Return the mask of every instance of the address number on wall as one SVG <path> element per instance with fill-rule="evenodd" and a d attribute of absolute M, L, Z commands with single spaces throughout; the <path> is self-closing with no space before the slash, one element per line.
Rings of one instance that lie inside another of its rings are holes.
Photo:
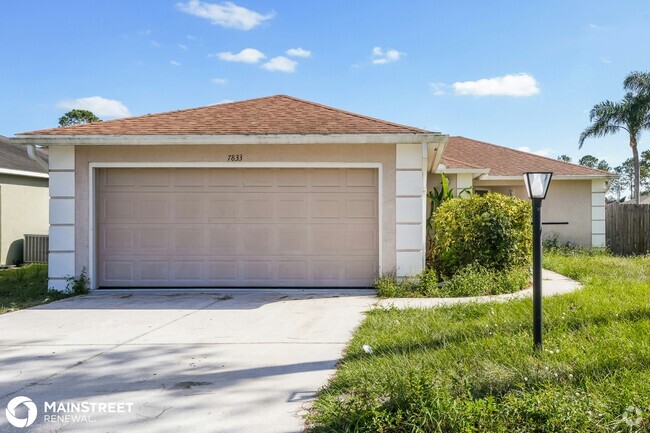
<path fill-rule="evenodd" d="M 243 161 L 243 155 L 241 154 L 229 154 L 227 158 L 228 161 L 238 162 Z"/>

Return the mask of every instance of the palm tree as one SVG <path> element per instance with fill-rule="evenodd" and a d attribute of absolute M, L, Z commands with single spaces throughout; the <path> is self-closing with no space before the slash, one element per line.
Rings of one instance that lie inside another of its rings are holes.
<path fill-rule="evenodd" d="M 650 96 L 650 72 L 635 71 L 631 73 L 625 78 L 624 83 L 624 89 L 635 92 L 641 95 L 645 95 Z"/>
<path fill-rule="evenodd" d="M 590 112 L 590 119 L 591 125 L 582 132 L 579 139 L 579 147 L 581 148 L 587 138 L 593 138 L 602 137 L 622 131 L 626 131 L 629 135 L 629 145 L 632 149 L 634 170 L 634 197 L 637 204 L 640 198 L 640 167 L 638 145 L 642 129 L 650 129 L 650 91 L 647 95 L 637 91 L 627 93 L 621 102 L 615 102 L 607 100 L 595 105 Z M 626 86 L 629 79 L 630 85 L 635 88 L 639 82 L 630 78 L 635 74 L 631 74 L 626 79 Z M 642 76 L 641 84 L 644 79 L 650 77 L 648 73 L 648 77 Z"/>

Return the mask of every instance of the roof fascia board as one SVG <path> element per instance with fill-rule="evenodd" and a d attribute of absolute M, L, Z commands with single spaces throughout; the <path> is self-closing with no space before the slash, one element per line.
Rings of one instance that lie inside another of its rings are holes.
<path fill-rule="evenodd" d="M 0 168 L 0 174 L 14 175 L 19 176 L 31 177 L 42 178 L 49 178 L 49 175 L 47 173 L 43 173 L 27 171 L 8 169 L 4 168 Z"/>
<path fill-rule="evenodd" d="M 476 168 L 445 168 L 443 169 L 439 169 L 434 172 L 441 175 L 441 173 L 448 174 L 467 174 L 486 175 L 490 172 L 489 168 L 480 169 Z"/>
<path fill-rule="evenodd" d="M 613 174 L 607 175 L 593 174 L 595 175 L 553 175 L 553 180 L 583 180 L 606 179 L 615 179 L 619 177 Z M 481 180 L 488 181 L 519 181 L 523 182 L 523 174 L 520 176 L 496 176 L 488 175 L 481 178 Z"/>
<path fill-rule="evenodd" d="M 447 136 L 435 133 L 415 133 L 411 134 L 308 134 L 304 135 L 294 134 L 259 135 L 24 135 L 11 138 L 12 143 L 23 145 L 32 145 L 51 146 L 62 145 L 230 145 L 253 144 L 360 144 L 429 143 L 440 143 L 446 140 Z"/>
<path fill-rule="evenodd" d="M 441 162 L 442 157 L 445 149 L 448 143 L 449 135 L 443 135 L 441 140 L 436 143 L 437 145 L 435 149 L 434 148 L 435 155 L 431 157 L 431 150 L 429 150 L 428 161 L 429 166 L 428 167 L 428 172 L 435 172 L 438 168 Z"/>

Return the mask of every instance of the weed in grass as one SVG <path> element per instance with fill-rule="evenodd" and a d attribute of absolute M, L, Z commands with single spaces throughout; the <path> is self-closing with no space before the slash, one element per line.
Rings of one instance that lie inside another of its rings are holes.
<path fill-rule="evenodd" d="M 71 296 L 71 294 L 48 289 L 48 276 L 47 265 L 37 264 L 33 264 L 15 268 L 0 270 L 0 314 L 34 306 L 65 298 Z"/>
<path fill-rule="evenodd" d="M 597 432 L 650 432 L 650 273 L 650 257 L 616 258 L 602 252 L 571 253 L 546 251 L 544 267 L 577 279 L 586 285 L 580 292 L 544 299 L 544 351 L 537 353 L 532 350 L 531 300 L 517 300 L 506 303 L 461 305 L 429 310 L 372 310 L 356 332 L 334 378 L 320 393 L 307 421 L 314 432 Z M 364 352 L 363 345 L 372 346 L 372 353 Z"/>
<path fill-rule="evenodd" d="M 415 277 L 397 280 L 394 275 L 385 275 L 376 280 L 375 284 L 379 297 L 385 298 L 406 297 L 459 297 L 491 295 L 516 292 L 525 288 L 529 285 L 531 278 L 530 267 L 516 267 L 503 270 L 491 270 L 475 265 L 469 265 L 460 271 L 449 280 L 439 283 L 434 270 L 430 268 Z"/>
<path fill-rule="evenodd" d="M 66 291 L 71 294 L 74 295 L 88 294 L 90 289 L 90 280 L 87 275 L 87 271 L 85 267 L 83 267 L 81 273 L 77 276 L 70 276 L 66 278 L 67 283 L 66 287 Z"/>

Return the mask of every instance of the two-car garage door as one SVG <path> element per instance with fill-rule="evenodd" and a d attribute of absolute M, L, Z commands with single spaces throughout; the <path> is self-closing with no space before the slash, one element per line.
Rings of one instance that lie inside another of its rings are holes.
<path fill-rule="evenodd" d="M 378 220 L 378 177 L 376 169 L 354 168 L 102 168 L 97 171 L 97 282 L 99 287 L 364 287 L 371 285 L 378 272 L 379 231 Z"/>

